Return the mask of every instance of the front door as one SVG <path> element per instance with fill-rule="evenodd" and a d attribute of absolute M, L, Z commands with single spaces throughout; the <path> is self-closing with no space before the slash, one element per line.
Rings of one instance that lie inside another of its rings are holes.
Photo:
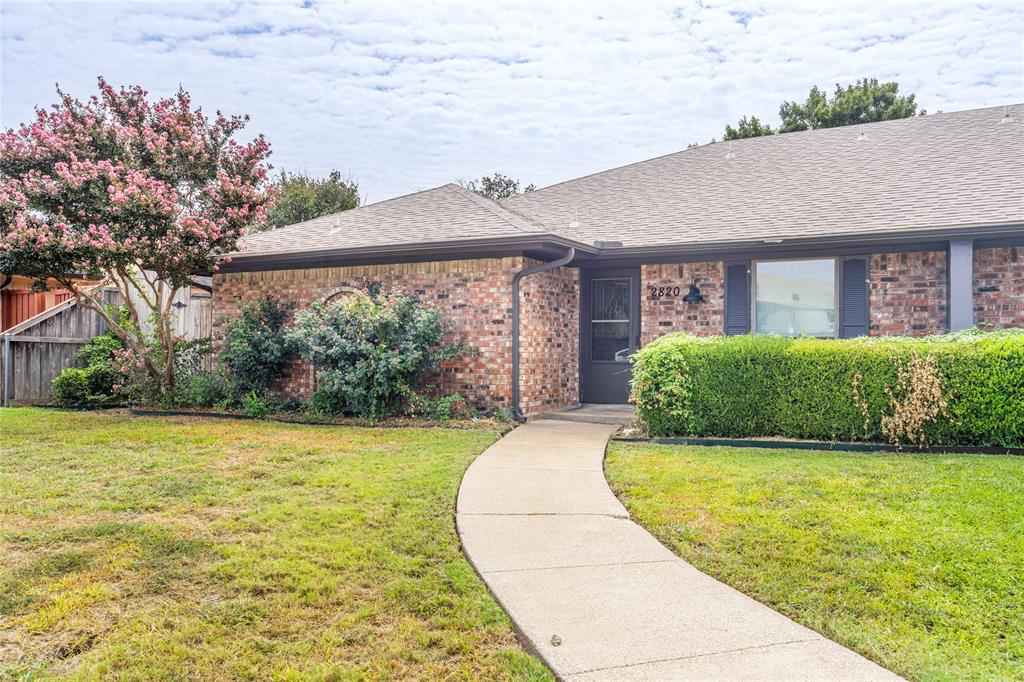
<path fill-rule="evenodd" d="M 581 280 L 581 401 L 587 403 L 627 403 L 632 369 L 628 359 L 639 346 L 640 327 L 639 318 L 639 269 L 583 270 Z"/>

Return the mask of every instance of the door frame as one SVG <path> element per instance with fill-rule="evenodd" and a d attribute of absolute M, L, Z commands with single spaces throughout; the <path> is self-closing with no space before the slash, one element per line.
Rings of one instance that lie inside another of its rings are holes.
<path fill-rule="evenodd" d="M 640 266 L 630 267 L 580 267 L 580 280 L 579 341 L 578 345 L 579 363 L 579 403 L 600 401 L 586 400 L 589 384 L 595 380 L 594 376 L 587 377 L 588 366 L 593 365 L 622 368 L 629 376 L 626 383 L 626 391 L 628 396 L 628 384 L 631 377 L 631 369 L 629 363 L 619 363 L 608 361 L 595 361 L 590 360 L 591 346 L 591 313 L 592 281 L 596 279 L 617 278 L 630 278 L 630 309 L 629 330 L 630 356 L 639 349 L 641 336 L 641 270 Z M 622 404 L 627 401 L 623 396 Z M 607 403 L 614 404 L 614 400 Z"/>

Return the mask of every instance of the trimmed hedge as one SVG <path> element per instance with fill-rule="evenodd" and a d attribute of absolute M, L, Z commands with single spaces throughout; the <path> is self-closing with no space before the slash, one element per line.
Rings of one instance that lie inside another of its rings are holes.
<path fill-rule="evenodd" d="M 946 409 L 925 424 L 923 431 L 928 444 L 1024 447 L 1024 329 L 987 333 L 972 331 L 922 338 L 869 338 L 842 340 L 749 336 L 705 337 L 671 334 L 652 342 L 634 356 L 632 397 L 640 418 L 654 436 L 779 437 L 836 441 L 883 441 L 883 418 L 893 414 L 893 397 L 901 397 L 900 370 L 915 358 L 925 359 L 938 375 Z"/>

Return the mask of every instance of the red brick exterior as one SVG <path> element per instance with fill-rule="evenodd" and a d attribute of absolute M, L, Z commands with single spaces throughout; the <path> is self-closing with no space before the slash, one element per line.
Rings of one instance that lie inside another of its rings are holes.
<path fill-rule="evenodd" d="M 521 296 L 520 356 L 521 360 L 520 400 L 522 409 L 528 414 L 578 404 L 579 363 L 578 358 L 579 336 L 579 269 L 563 268 L 528 276 L 522 281 Z"/>
<path fill-rule="evenodd" d="M 945 332 L 947 324 L 947 254 L 943 251 L 875 254 L 870 257 L 870 301 L 870 336 L 920 336 Z"/>
<path fill-rule="evenodd" d="M 646 344 L 667 333 L 680 331 L 699 336 L 722 335 L 724 327 L 724 265 L 721 261 L 673 264 L 647 265 L 641 266 L 641 343 Z M 691 280 L 695 280 L 705 300 L 701 303 L 686 303 L 681 299 L 687 292 Z M 679 292 L 664 296 L 658 296 L 661 289 L 679 287 Z"/>
<path fill-rule="evenodd" d="M 1024 246 L 997 248 L 976 248 L 974 254 L 974 311 L 976 327 L 987 330 L 1011 327 L 1024 327 Z"/>
<path fill-rule="evenodd" d="M 511 408 L 511 283 L 514 272 L 534 262 L 520 257 L 222 274 L 214 278 L 214 342 L 222 341 L 224 320 L 235 313 L 239 303 L 271 296 L 301 308 L 344 287 L 362 288 L 374 281 L 387 288 L 417 293 L 439 307 L 454 324 L 453 339 L 468 343 L 470 352 L 445 364 L 428 382 L 428 391 L 439 394 L 457 393 L 480 409 Z M 523 279 L 521 306 L 521 407 L 528 414 L 578 403 L 579 360 L 579 270 L 561 268 Z M 947 254 L 943 251 L 875 254 L 870 257 L 870 332 L 871 336 L 941 334 L 947 327 Z M 664 334 L 677 331 L 706 336 L 724 333 L 724 264 L 718 261 L 641 266 L 641 340 L 644 345 Z M 974 295 L 976 325 L 989 329 L 1024 325 L 1024 247 L 977 248 L 974 257 L 975 282 Z M 313 370 L 298 360 L 278 388 L 284 395 L 307 400 L 314 387 Z M 705 300 L 693 305 L 681 301 L 691 280 L 695 280 Z M 658 297 L 662 288 L 680 287 L 678 293 Z"/>
<path fill-rule="evenodd" d="M 385 288 L 418 294 L 441 309 L 454 326 L 453 339 L 469 344 L 469 353 L 447 362 L 428 382 L 428 390 L 440 394 L 460 394 L 478 409 L 511 408 L 511 280 L 515 272 L 527 264 L 522 257 L 218 274 L 214 280 L 214 346 L 222 342 L 225 321 L 236 313 L 238 304 L 272 297 L 302 308 L 345 287 L 364 288 L 370 281 L 379 283 Z M 522 369 L 521 404 L 525 411 L 576 404 L 578 365 L 575 337 L 578 310 L 576 272 L 567 269 L 532 276 L 524 280 L 521 326 Z M 293 398 L 307 400 L 314 389 L 313 371 L 307 364 L 297 359 L 286 377 L 279 383 L 278 392 Z"/>

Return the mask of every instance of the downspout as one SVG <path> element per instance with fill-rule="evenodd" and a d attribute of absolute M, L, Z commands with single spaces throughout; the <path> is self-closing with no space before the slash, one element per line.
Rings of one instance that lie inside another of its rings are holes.
<path fill-rule="evenodd" d="M 523 278 L 530 275 L 555 269 L 568 264 L 575 258 L 575 247 L 569 247 L 565 255 L 557 260 L 525 268 L 515 273 L 512 282 L 512 417 L 518 422 L 522 423 L 526 421 L 526 417 L 520 407 L 520 283 Z"/>

